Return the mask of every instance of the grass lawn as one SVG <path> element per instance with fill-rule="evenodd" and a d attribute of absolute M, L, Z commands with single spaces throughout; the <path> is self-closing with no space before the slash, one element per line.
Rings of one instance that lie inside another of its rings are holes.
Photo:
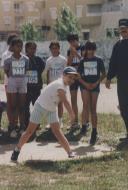
<path fill-rule="evenodd" d="M 79 160 L 74 160 L 62 162 L 31 162 L 27 162 L 21 165 L 12 166 L 0 166 L 0 190 L 51 190 L 112 190 L 128 190 L 128 142 L 123 143 L 119 143 L 119 139 L 124 133 L 123 123 L 119 115 L 111 115 L 101 114 L 97 116 L 99 117 L 98 124 L 100 139 L 100 143 L 106 143 L 110 145 L 115 147 L 117 150 L 110 155 L 95 159 L 91 158 Z M 78 131 L 72 135 L 64 128 L 65 133 L 70 140 L 78 140 Z M 50 136 L 47 132 L 42 132 L 37 139 L 38 141 L 45 140 L 45 136 L 46 137 Z M 83 137 L 83 141 L 87 141 L 90 137 L 90 131 L 87 137 Z M 67 115 L 64 116 L 64 121 L 67 126 Z M 3 119 L 3 125 L 7 126 L 6 125 L 6 119 Z M 49 140 L 52 140 L 52 137 L 49 137 Z M 44 122 L 42 125 L 46 124 Z"/>

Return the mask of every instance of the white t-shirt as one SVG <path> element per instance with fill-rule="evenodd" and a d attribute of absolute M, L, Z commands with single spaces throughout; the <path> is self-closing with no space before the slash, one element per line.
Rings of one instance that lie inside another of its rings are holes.
<path fill-rule="evenodd" d="M 64 56 L 60 55 L 56 56 L 58 57 L 52 57 L 54 56 L 49 57 L 46 62 L 46 68 L 45 66 L 46 71 L 49 71 L 49 82 L 51 82 L 61 77 L 63 73 L 64 67 L 65 69 L 67 62 L 67 60 Z"/>
<path fill-rule="evenodd" d="M 1 62 L 1 67 L 5 66 L 4 65 L 4 61 L 13 54 L 12 53 L 11 50 L 10 52 L 8 48 L 2 55 Z M 5 73 L 4 78 L 4 84 L 7 85 L 8 81 L 7 75 Z"/>
<path fill-rule="evenodd" d="M 40 104 L 40 106 L 41 106 L 47 110 L 53 112 L 57 110 L 58 102 L 59 104 L 60 100 L 58 94 L 58 90 L 61 89 L 65 91 L 65 94 L 67 90 L 67 86 L 64 83 L 62 78 L 59 78 L 59 79 L 52 82 L 47 86 L 46 87 L 42 89 L 41 94 L 36 101 L 36 102 Z"/>

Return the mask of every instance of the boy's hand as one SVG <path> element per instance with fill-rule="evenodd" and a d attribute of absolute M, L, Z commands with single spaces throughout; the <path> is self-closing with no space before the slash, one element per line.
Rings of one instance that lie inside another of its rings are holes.
<path fill-rule="evenodd" d="M 81 79 L 81 75 L 78 73 L 77 77 L 76 75 L 76 80 L 77 80 Z"/>
<path fill-rule="evenodd" d="M 91 88 L 93 89 L 96 88 L 99 83 L 99 81 L 96 82 L 91 84 Z"/>

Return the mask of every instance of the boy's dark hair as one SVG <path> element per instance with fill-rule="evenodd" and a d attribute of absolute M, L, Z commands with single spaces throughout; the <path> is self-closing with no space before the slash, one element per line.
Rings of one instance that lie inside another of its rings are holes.
<path fill-rule="evenodd" d="M 19 38 L 15 37 L 17 38 L 14 38 L 11 42 L 11 46 L 13 46 L 20 43 L 21 44 L 23 45 L 23 41 Z"/>
<path fill-rule="evenodd" d="M 78 34 L 69 34 L 67 37 L 67 41 L 69 42 L 75 40 L 79 41 L 79 39 Z"/>
<path fill-rule="evenodd" d="M 11 45 L 11 41 L 15 38 L 19 37 L 18 36 L 17 34 L 10 34 L 7 39 L 7 44 L 10 45 Z"/>
<path fill-rule="evenodd" d="M 54 46 L 58 46 L 56 47 L 60 48 L 60 45 L 58 41 L 52 41 L 49 46 L 49 50 L 50 49 Z"/>
<path fill-rule="evenodd" d="M 29 47 L 33 46 L 37 47 L 37 44 L 36 43 L 32 41 L 28 41 L 27 43 L 26 41 L 25 48 L 25 52 Z"/>
<path fill-rule="evenodd" d="M 97 49 L 96 44 L 95 42 L 87 41 L 85 45 L 85 50 L 96 50 Z"/>

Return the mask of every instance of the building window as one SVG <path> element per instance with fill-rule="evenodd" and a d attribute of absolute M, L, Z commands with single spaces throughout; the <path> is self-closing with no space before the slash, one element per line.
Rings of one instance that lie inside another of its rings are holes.
<path fill-rule="evenodd" d="M 23 10 L 23 3 L 14 3 L 14 11 L 16 12 L 20 12 L 20 14 Z"/>
<path fill-rule="evenodd" d="M 109 38 L 119 37 L 119 33 L 118 28 L 107 28 L 106 31 L 106 37 Z"/>
<path fill-rule="evenodd" d="M 2 1 L 2 5 L 4 12 L 9 12 L 11 9 L 11 2 L 7 0 L 3 0 L 5 1 Z"/>
<path fill-rule="evenodd" d="M 11 23 L 11 17 L 9 16 L 4 16 L 4 24 L 6 25 L 10 25 Z"/>
<path fill-rule="evenodd" d="M 83 32 L 83 40 L 89 40 L 90 36 L 90 32 Z"/>
<path fill-rule="evenodd" d="M 88 4 L 87 7 L 87 16 L 101 16 L 102 10 L 102 5 L 100 4 Z"/>
<path fill-rule="evenodd" d="M 83 5 L 77 5 L 76 8 L 76 14 L 78 18 L 81 18 L 82 16 Z"/>
<path fill-rule="evenodd" d="M 56 7 L 52 7 L 51 9 L 50 7 L 51 18 L 55 20 L 56 18 L 57 20 L 57 8 Z"/>

